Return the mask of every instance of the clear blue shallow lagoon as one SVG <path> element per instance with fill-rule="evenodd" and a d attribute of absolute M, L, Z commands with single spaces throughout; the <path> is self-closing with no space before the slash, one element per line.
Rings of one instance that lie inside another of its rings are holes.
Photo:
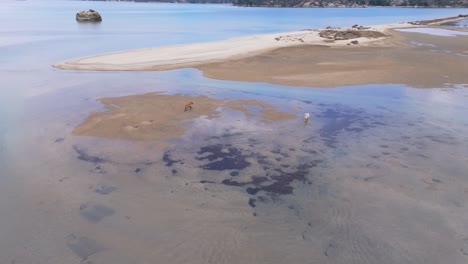
<path fill-rule="evenodd" d="M 0 161 L 0 263 L 362 263 L 467 263 L 468 259 L 468 91 L 464 83 L 433 89 L 418 89 L 397 84 L 382 84 L 326 89 L 214 80 L 206 78 L 196 69 L 185 69 L 161 72 L 97 72 L 56 70 L 50 66 L 57 61 L 104 52 L 155 46 L 217 40 L 238 36 L 333 26 L 384 24 L 452 16 L 467 13 L 466 9 L 373 8 L 339 9 L 238 8 L 227 5 L 209 5 L 68 1 L 6 1 L 0 5 Z M 149 93 L 205 95 L 215 98 L 255 99 L 271 103 L 286 111 L 296 111 L 298 119 L 278 124 L 265 124 L 232 112 L 223 113 L 222 119 L 200 119 L 169 147 L 163 148 L 151 143 L 73 136 L 71 130 L 94 111 L 103 110 L 98 98 Z M 77 24 L 74 13 L 90 8 L 99 11 L 104 18 L 101 24 Z M 305 127 L 302 121 L 303 112 L 311 112 L 311 120 Z"/>

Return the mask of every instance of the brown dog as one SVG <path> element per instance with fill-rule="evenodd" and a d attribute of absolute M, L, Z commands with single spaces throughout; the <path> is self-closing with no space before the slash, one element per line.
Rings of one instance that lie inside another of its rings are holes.
<path fill-rule="evenodd" d="M 188 110 L 191 110 L 192 109 L 192 105 L 195 103 L 191 102 L 185 105 L 185 107 L 184 112 Z"/>

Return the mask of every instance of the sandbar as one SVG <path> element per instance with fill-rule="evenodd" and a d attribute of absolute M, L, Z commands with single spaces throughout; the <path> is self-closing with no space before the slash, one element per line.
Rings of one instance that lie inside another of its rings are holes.
<path fill-rule="evenodd" d="M 96 55 L 68 60 L 56 63 L 53 67 L 62 69 L 75 70 L 120 71 L 157 70 L 166 70 L 187 67 L 191 67 L 209 62 L 222 61 L 227 59 L 247 57 L 279 48 L 299 46 L 306 44 L 311 45 L 344 46 L 350 43 L 349 38 L 345 38 L 333 40 L 319 35 L 324 31 L 352 31 L 357 33 L 352 39 L 358 41 L 362 45 L 376 41 L 386 35 L 381 33 L 388 28 L 401 27 L 408 27 L 412 25 L 406 23 L 388 25 L 372 27 L 347 29 L 343 28 L 328 28 L 323 30 L 313 29 L 308 29 L 292 32 L 257 35 L 230 39 L 219 41 L 166 46 L 122 51 Z"/>
<path fill-rule="evenodd" d="M 73 135 L 99 137 L 117 139 L 143 141 L 161 141 L 176 138 L 184 134 L 188 126 L 197 118 L 201 117 L 210 119 L 219 118 L 221 110 L 228 109 L 241 111 L 247 117 L 257 118 L 259 122 L 264 122 L 268 123 L 296 118 L 295 114 L 279 111 L 275 106 L 256 100 L 218 100 L 204 96 L 172 95 L 156 93 L 117 97 L 111 97 L 98 99 L 104 106 L 106 110 L 101 112 L 94 112 L 73 130 Z M 184 111 L 184 105 L 194 101 L 193 110 Z M 253 113 L 248 106 L 256 106 L 261 108 L 258 112 Z"/>
<path fill-rule="evenodd" d="M 216 79 L 256 82 L 264 82 L 292 86 L 317 87 L 330 87 L 373 84 L 403 84 L 420 88 L 446 87 L 455 84 L 468 84 L 468 76 L 465 71 L 468 67 L 468 37 L 466 33 L 454 35 L 450 37 L 399 31 L 397 29 L 429 27 L 436 29 L 448 28 L 439 24 L 467 18 L 464 14 L 457 17 L 367 27 L 356 25 L 350 28 L 307 29 L 293 32 L 250 36 L 213 42 L 177 45 L 115 52 L 68 60 L 52 65 L 57 68 L 73 70 L 118 71 L 140 71 L 163 70 L 192 67 L 203 71 L 205 76 Z M 467 30 L 450 28 L 452 30 Z"/>

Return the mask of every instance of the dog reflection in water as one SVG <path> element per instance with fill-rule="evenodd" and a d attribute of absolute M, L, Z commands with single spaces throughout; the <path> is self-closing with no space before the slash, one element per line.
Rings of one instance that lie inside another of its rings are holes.
<path fill-rule="evenodd" d="M 192 109 L 192 107 L 194 103 L 192 102 L 191 102 L 185 105 L 185 107 L 184 112 Z"/>

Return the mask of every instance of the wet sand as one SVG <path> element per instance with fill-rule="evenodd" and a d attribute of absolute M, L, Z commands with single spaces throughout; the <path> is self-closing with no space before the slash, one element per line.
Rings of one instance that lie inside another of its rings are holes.
<path fill-rule="evenodd" d="M 252 57 L 197 66 L 207 77 L 219 79 L 242 81 L 263 82 L 294 86 L 321 87 L 330 87 L 379 83 L 387 83 L 404 84 L 414 87 L 443 87 L 451 83 L 468 83 L 468 75 L 465 71 L 468 67 L 468 36 L 447 37 L 413 33 L 405 33 L 392 30 L 388 33 L 392 37 L 370 46 L 353 45 L 337 47 L 305 45 L 301 46 L 281 48 Z"/>
<path fill-rule="evenodd" d="M 157 141 L 176 138 L 184 134 L 186 130 L 185 127 L 194 122 L 195 118 L 204 118 L 211 119 L 219 117 L 221 108 L 226 108 L 240 111 L 247 116 L 259 116 L 259 121 L 266 122 L 271 122 L 297 118 L 294 114 L 278 111 L 275 106 L 255 100 L 218 100 L 203 96 L 167 95 L 155 93 L 111 98 L 100 98 L 100 102 L 104 104 L 106 111 L 93 113 L 82 123 L 77 126 L 72 133 L 76 135 L 101 137 L 117 139 Z M 194 102 L 192 110 L 185 111 L 184 107 L 188 102 Z M 259 113 L 254 113 L 247 107 L 260 107 Z"/>

